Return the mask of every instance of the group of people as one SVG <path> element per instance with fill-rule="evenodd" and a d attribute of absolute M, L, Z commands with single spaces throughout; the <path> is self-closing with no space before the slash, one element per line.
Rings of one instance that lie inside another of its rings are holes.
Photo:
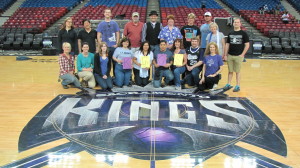
<path fill-rule="evenodd" d="M 180 29 L 175 26 L 175 18 L 172 14 L 167 16 L 167 26 L 163 27 L 161 23 L 157 21 L 159 14 L 155 11 L 151 11 L 149 15 L 151 22 L 143 23 L 139 21 L 139 13 L 135 12 L 132 15 L 132 20 L 125 25 L 122 38 L 120 38 L 120 29 L 117 23 L 111 19 L 111 9 L 104 9 L 104 21 L 100 22 L 96 30 L 92 30 L 90 20 L 83 20 L 84 29 L 76 35 L 73 27 L 71 18 L 66 19 L 58 35 L 59 43 L 61 46 L 59 59 L 60 69 L 60 76 L 63 88 L 67 89 L 71 83 L 77 87 L 86 86 L 93 89 L 97 82 L 103 90 L 110 91 L 114 87 L 131 86 L 133 79 L 135 84 L 143 87 L 150 83 L 150 77 L 152 72 L 153 87 L 157 88 L 166 85 L 175 84 L 175 89 L 179 90 L 187 85 L 192 86 L 196 86 L 194 93 L 198 93 L 207 89 L 211 89 L 218 84 L 223 64 L 223 60 L 227 60 L 229 69 L 228 78 L 228 82 L 224 88 L 228 89 L 232 88 L 231 81 L 235 71 L 237 83 L 234 89 L 235 93 L 240 90 L 240 74 L 241 64 L 249 47 L 249 38 L 245 32 L 241 29 L 241 24 L 240 19 L 234 19 L 234 31 L 229 34 L 226 42 L 223 33 L 219 31 L 218 25 L 212 21 L 212 15 L 209 11 L 204 14 L 205 23 L 199 27 L 194 24 L 196 16 L 192 13 L 188 14 L 188 24 Z M 76 79 L 75 70 L 75 55 L 77 55 L 76 67 L 78 76 Z M 82 79 L 81 84 L 78 78 Z M 131 78 L 133 73 L 134 79 Z"/>

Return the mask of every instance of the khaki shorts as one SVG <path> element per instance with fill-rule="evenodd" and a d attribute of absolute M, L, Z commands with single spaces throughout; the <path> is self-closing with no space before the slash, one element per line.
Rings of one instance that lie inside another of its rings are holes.
<path fill-rule="evenodd" d="M 244 59 L 244 58 L 240 56 L 236 56 L 228 55 L 227 61 L 229 72 L 235 72 L 239 73 L 241 69 L 241 65 Z"/>

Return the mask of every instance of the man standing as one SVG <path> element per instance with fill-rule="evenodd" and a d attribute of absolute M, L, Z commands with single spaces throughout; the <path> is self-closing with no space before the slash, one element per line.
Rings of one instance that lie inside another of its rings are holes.
<path fill-rule="evenodd" d="M 82 52 L 81 47 L 82 49 L 82 44 L 85 42 L 87 42 L 89 46 L 89 52 L 94 53 L 96 52 L 96 46 L 97 34 L 96 30 L 95 30 L 91 28 L 91 24 L 90 20 L 86 19 L 83 20 L 84 29 L 79 32 L 78 35 L 78 45 L 79 53 L 81 53 Z"/>
<path fill-rule="evenodd" d="M 189 13 L 187 19 L 188 17 L 188 24 L 182 27 L 181 29 L 181 33 L 183 37 L 183 40 L 184 48 L 189 48 L 191 45 L 191 39 L 194 37 L 198 37 L 196 38 L 200 39 L 200 30 L 195 24 L 194 26 L 195 18 L 196 17 L 194 13 Z"/>
<path fill-rule="evenodd" d="M 111 20 L 111 10 L 107 8 L 107 9 L 104 10 L 104 17 L 105 15 L 104 21 L 100 22 L 97 28 L 97 36 L 98 44 L 100 44 L 102 42 L 106 42 L 109 48 L 109 56 L 111 57 L 113 53 L 119 42 L 120 36 L 119 27 L 117 23 L 115 21 Z"/>
<path fill-rule="evenodd" d="M 234 21 L 233 25 L 234 27 L 234 31 L 229 33 L 225 48 L 225 61 L 227 58 L 228 66 L 228 82 L 223 89 L 227 90 L 232 88 L 231 83 L 232 78 L 233 76 L 233 72 L 237 73 L 236 74 L 236 85 L 233 91 L 236 92 L 240 91 L 240 75 L 241 65 L 244 59 L 246 53 L 249 48 L 249 38 L 247 34 L 247 33 L 242 30 L 241 29 L 241 22 L 239 18 L 235 18 Z"/>
<path fill-rule="evenodd" d="M 200 56 L 200 53 L 199 40 L 197 37 L 193 37 L 191 40 L 191 45 L 190 47 L 186 49 L 187 59 L 186 69 L 187 67 L 186 76 L 184 79 L 183 84 L 183 86 L 186 82 L 189 86 L 198 85 L 200 80 L 199 78 L 199 75 L 202 69 L 203 60 L 203 56 Z"/>
<path fill-rule="evenodd" d="M 175 78 L 174 77 L 174 76 L 170 69 L 170 67 L 173 63 L 173 55 L 171 51 L 169 50 L 167 50 L 167 43 L 165 40 L 161 40 L 160 42 L 159 49 L 155 50 L 154 55 L 153 64 L 155 67 L 154 79 L 153 84 L 154 87 L 157 88 L 161 86 L 161 83 L 162 77 L 165 77 L 165 83 L 166 85 Z"/>
<path fill-rule="evenodd" d="M 206 47 L 207 43 L 206 45 L 206 40 L 207 36 L 211 31 L 210 32 L 210 28 L 209 26 L 211 22 L 212 24 L 212 14 L 210 12 L 206 12 L 204 15 L 204 18 L 206 23 L 201 25 L 200 29 L 201 35 L 201 57 L 203 57 Z"/>
<path fill-rule="evenodd" d="M 142 30 L 142 42 L 147 41 L 148 41 L 153 52 L 156 49 L 160 43 L 160 39 L 159 41 L 158 36 L 160 32 L 163 27 L 161 23 L 159 22 L 157 22 L 158 14 L 156 11 L 151 11 L 149 15 L 150 18 L 150 22 L 145 23 Z"/>
<path fill-rule="evenodd" d="M 129 22 L 125 25 L 123 35 L 126 37 L 128 37 L 131 43 L 131 49 L 134 54 L 139 48 L 141 44 L 141 38 L 142 30 L 144 23 L 140 22 L 139 19 L 139 13 L 137 12 L 133 12 L 132 17 L 132 22 Z"/>

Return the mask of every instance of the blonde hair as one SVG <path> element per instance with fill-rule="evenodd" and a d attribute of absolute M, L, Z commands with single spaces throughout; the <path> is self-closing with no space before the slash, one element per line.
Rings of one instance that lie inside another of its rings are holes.
<path fill-rule="evenodd" d="M 189 13 L 187 18 L 195 18 L 196 17 L 194 13 Z"/>
<path fill-rule="evenodd" d="M 70 47 L 70 49 L 72 49 L 71 44 L 67 42 L 64 42 L 62 45 L 62 47 Z"/>
<path fill-rule="evenodd" d="M 217 44 L 214 42 L 209 42 L 211 43 L 207 44 L 206 49 L 204 55 L 207 56 L 211 54 L 210 51 L 210 46 L 213 45 L 215 46 L 215 50 L 217 50 L 215 52 L 218 56 L 219 54 L 219 50 Z"/>
<path fill-rule="evenodd" d="M 211 24 L 210 22 L 209 28 L 216 27 L 217 31 L 219 29 L 218 24 L 214 22 L 212 22 Z"/>

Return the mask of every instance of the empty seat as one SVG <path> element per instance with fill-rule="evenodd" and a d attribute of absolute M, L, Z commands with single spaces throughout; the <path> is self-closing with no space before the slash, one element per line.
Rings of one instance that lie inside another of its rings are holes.
<path fill-rule="evenodd" d="M 273 50 L 273 52 L 278 54 L 282 52 L 282 46 L 280 45 L 279 38 L 271 38 L 271 43 Z"/>
<path fill-rule="evenodd" d="M 11 49 L 13 43 L 15 38 L 15 34 L 13 33 L 11 33 L 6 36 L 6 41 L 4 41 L 3 45 L 3 49 L 9 50 L 10 49 Z"/>
<path fill-rule="evenodd" d="M 42 41 L 43 37 L 42 39 L 42 34 L 37 34 L 34 36 L 33 45 L 32 43 L 32 48 L 37 50 L 42 48 Z"/>
<path fill-rule="evenodd" d="M 23 49 L 29 50 L 29 48 L 30 50 L 33 42 L 33 34 L 26 34 L 25 37 L 25 39 L 23 43 Z"/>
<path fill-rule="evenodd" d="M 272 47 L 270 41 L 270 39 L 268 38 L 264 39 L 263 40 L 263 52 L 266 53 L 271 53 L 272 51 Z"/>
<path fill-rule="evenodd" d="M 21 49 L 22 43 L 23 45 L 24 35 L 22 34 L 16 34 L 15 39 L 15 41 L 13 43 L 13 49 L 17 50 Z"/>

